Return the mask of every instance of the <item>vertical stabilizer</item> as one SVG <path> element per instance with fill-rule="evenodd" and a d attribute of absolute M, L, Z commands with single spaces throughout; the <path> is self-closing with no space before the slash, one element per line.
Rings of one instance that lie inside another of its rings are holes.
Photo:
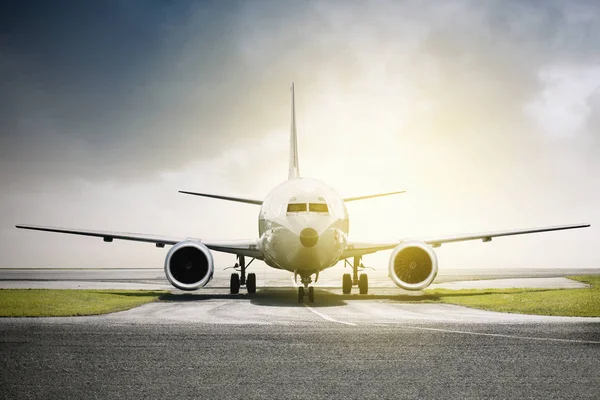
<path fill-rule="evenodd" d="M 296 119 L 295 114 L 295 102 L 294 87 L 294 83 L 292 82 L 291 90 L 292 96 L 291 124 L 290 145 L 290 155 L 289 174 L 288 179 L 294 179 L 300 177 L 299 172 L 298 155 L 297 142 Z"/>

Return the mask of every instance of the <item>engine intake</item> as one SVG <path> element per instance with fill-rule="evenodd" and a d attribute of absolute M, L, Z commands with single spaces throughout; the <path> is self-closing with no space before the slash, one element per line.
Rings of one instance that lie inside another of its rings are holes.
<path fill-rule="evenodd" d="M 212 255 L 209 249 L 203 244 L 197 241 L 186 240 L 178 243 L 171 248 L 166 257 L 165 262 L 165 274 L 169 282 L 175 287 L 182 290 L 195 290 L 204 286 L 212 279 L 214 271 L 214 263 Z"/>
<path fill-rule="evenodd" d="M 431 284 L 435 278 L 438 272 L 438 263 L 436 255 L 432 248 L 428 244 L 417 241 L 414 241 L 401 244 L 394 249 L 390 258 L 389 267 L 389 275 L 396 285 L 406 290 L 422 290 Z"/>

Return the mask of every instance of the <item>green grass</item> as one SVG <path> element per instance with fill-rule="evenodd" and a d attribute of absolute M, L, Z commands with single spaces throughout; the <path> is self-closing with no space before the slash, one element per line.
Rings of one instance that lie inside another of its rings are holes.
<path fill-rule="evenodd" d="M 494 311 L 511 313 L 562 316 L 600 317 L 600 276 L 579 276 L 569 278 L 589 284 L 591 288 L 571 289 L 495 289 L 473 290 L 450 290 L 444 289 L 426 290 L 427 294 L 435 295 L 440 302 Z"/>
<path fill-rule="evenodd" d="M 544 315 L 600 317 L 600 276 L 581 276 L 569 278 L 589 284 L 591 288 L 573 289 L 497 289 L 475 290 L 453 290 L 443 289 L 427 290 L 424 296 L 410 296 L 405 299 L 410 302 L 439 302 L 501 312 Z M 0 291 L 0 317 L 78 316 L 103 314 L 125 310 L 158 300 L 168 292 L 160 291 L 122 290 L 71 290 L 5 289 Z"/>
<path fill-rule="evenodd" d="M 5 289 L 0 291 L 0 317 L 42 317 L 96 315 L 126 310 L 138 306 L 154 301 L 166 292 L 155 291 L 123 290 L 65 290 L 37 289 Z"/>

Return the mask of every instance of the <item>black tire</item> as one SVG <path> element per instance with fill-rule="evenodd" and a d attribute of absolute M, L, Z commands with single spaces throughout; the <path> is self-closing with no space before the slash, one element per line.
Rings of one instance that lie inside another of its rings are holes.
<path fill-rule="evenodd" d="M 352 285 L 352 279 L 350 274 L 344 274 L 343 277 L 342 282 L 342 286 L 343 294 L 349 294 L 351 293 Z"/>
<path fill-rule="evenodd" d="M 298 303 L 303 303 L 304 299 L 304 293 L 305 295 L 304 287 L 299 287 L 298 290 Z"/>
<path fill-rule="evenodd" d="M 246 287 L 249 294 L 253 294 L 256 293 L 256 277 L 255 273 L 251 273 L 247 275 Z"/>
<path fill-rule="evenodd" d="M 359 293 L 362 294 L 367 294 L 368 292 L 368 278 L 367 274 L 361 274 L 359 278 Z"/>
<path fill-rule="evenodd" d="M 312 286 L 308 288 L 308 295 L 309 303 L 314 303 L 314 286 L 313 288 Z"/>
<path fill-rule="evenodd" d="M 230 279 L 230 293 L 233 294 L 237 294 L 239 293 L 240 285 L 240 278 L 238 274 L 236 273 L 232 273 Z"/>

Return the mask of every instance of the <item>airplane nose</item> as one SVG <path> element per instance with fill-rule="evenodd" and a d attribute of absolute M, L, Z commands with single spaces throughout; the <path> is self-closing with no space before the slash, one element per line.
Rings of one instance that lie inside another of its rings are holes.
<path fill-rule="evenodd" d="M 301 244 L 306 247 L 311 247 L 315 246 L 318 240 L 318 235 L 316 230 L 312 228 L 305 228 L 300 232 L 300 236 L 299 236 Z"/>

